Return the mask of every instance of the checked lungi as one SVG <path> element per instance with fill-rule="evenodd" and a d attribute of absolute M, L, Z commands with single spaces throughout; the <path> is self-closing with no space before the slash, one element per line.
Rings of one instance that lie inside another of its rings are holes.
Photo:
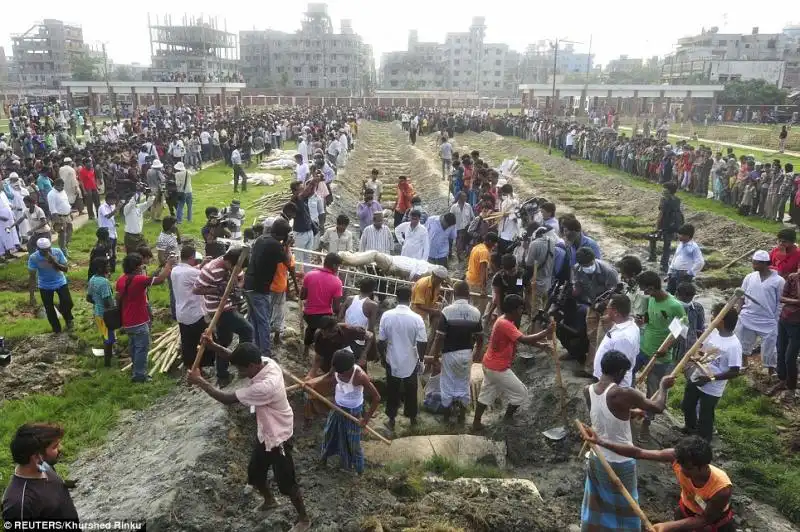
<path fill-rule="evenodd" d="M 610 479 L 597 456 L 592 453 L 588 461 L 587 474 L 583 501 L 581 511 L 581 532 L 620 531 L 641 532 L 641 520 L 632 509 L 624 497 Z M 609 462 L 612 468 L 631 495 L 634 500 L 638 501 L 637 475 L 636 460 L 631 459 L 624 462 Z"/>
<path fill-rule="evenodd" d="M 338 454 L 341 468 L 347 470 L 354 468 L 358 474 L 364 471 L 364 456 L 361 443 L 362 426 L 347 418 L 335 410 L 330 410 L 324 430 L 324 440 L 322 446 L 322 460 Z M 355 408 L 339 407 L 356 418 L 361 418 L 363 405 Z"/>
<path fill-rule="evenodd" d="M 442 356 L 441 375 L 440 379 L 441 399 L 442 406 L 446 408 L 450 407 L 453 401 L 459 402 L 466 407 L 470 405 L 470 378 L 473 354 L 471 348 L 443 353 Z"/>

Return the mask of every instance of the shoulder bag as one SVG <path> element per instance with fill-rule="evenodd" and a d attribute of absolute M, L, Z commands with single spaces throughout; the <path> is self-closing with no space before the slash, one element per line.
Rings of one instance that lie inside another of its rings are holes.
<path fill-rule="evenodd" d="M 103 316 L 103 320 L 109 331 L 121 329 L 122 325 L 122 307 L 126 293 L 135 275 L 131 274 L 125 284 L 125 290 L 120 295 L 119 304 L 104 311 Z"/>

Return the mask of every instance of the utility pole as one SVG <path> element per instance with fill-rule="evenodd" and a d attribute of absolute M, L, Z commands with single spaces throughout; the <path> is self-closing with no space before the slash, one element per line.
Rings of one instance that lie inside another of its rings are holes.
<path fill-rule="evenodd" d="M 104 80 L 106 84 L 108 100 L 109 104 L 110 111 L 115 112 L 115 119 L 119 117 L 116 116 L 113 93 L 110 83 L 109 70 L 108 59 L 106 47 L 106 43 L 104 42 L 101 44 L 102 48 L 104 67 Z"/>
<path fill-rule="evenodd" d="M 553 117 L 555 118 L 557 112 L 556 95 L 556 84 L 557 64 L 558 56 L 559 40 L 557 39 L 555 40 L 554 51 L 553 76 L 552 91 L 552 95 Z"/>
<path fill-rule="evenodd" d="M 591 68 L 592 58 L 591 54 L 592 46 L 592 36 L 590 33 L 589 50 L 587 60 L 587 64 L 583 96 L 581 100 L 581 111 L 584 111 L 587 106 L 588 108 L 588 91 L 589 79 Z"/>

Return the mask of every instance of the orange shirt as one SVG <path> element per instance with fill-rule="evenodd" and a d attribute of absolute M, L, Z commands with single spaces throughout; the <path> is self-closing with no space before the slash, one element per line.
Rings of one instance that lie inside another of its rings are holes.
<path fill-rule="evenodd" d="M 440 288 L 434 289 L 432 281 L 433 275 L 426 275 L 414 283 L 412 290 L 412 310 L 424 318 L 429 312 L 419 309 L 418 305 L 422 305 L 428 307 L 434 307 L 437 301 L 440 293 Z"/>
<path fill-rule="evenodd" d="M 405 213 L 411 206 L 411 201 L 414 196 L 414 187 L 409 183 L 407 182 L 403 185 L 398 184 L 398 188 L 397 201 L 395 211 Z"/>
<path fill-rule="evenodd" d="M 730 487 L 732 484 L 727 474 L 720 469 L 712 465 L 709 466 L 711 471 L 709 479 L 703 487 L 696 487 L 688 476 L 684 475 L 680 466 L 676 461 L 672 465 L 681 489 L 681 501 L 689 510 L 698 515 L 704 515 L 708 501 L 721 490 Z"/>
<path fill-rule="evenodd" d="M 480 272 L 480 266 L 483 262 L 487 264 L 487 272 L 490 259 L 490 253 L 484 242 L 474 246 L 470 253 L 466 275 L 465 277 L 468 284 L 473 285 L 478 285 L 481 283 Z"/>
<path fill-rule="evenodd" d="M 493 327 L 489 340 L 489 345 L 486 353 L 483 358 L 483 363 L 484 367 L 491 370 L 500 372 L 509 369 L 511 366 L 517 341 L 523 334 L 516 326 L 513 322 L 503 317 L 497 319 Z"/>
<path fill-rule="evenodd" d="M 288 267 L 283 263 L 279 263 L 277 267 L 270 286 L 270 291 L 278 293 L 286 292 L 288 288 Z M 290 266 L 293 270 L 295 266 L 295 261 L 294 256 L 290 253 Z"/>

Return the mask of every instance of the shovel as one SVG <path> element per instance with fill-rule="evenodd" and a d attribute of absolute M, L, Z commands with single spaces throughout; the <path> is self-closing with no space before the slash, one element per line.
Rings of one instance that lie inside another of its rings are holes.
<path fill-rule="evenodd" d="M 556 384 L 559 389 L 559 394 L 560 412 L 562 420 L 562 426 L 552 428 L 542 433 L 545 437 L 553 441 L 559 441 L 564 439 L 567 435 L 566 396 L 566 391 L 563 382 L 561 372 L 560 362 L 557 350 L 557 340 L 555 328 L 554 327 L 551 338 L 552 346 L 552 353 L 555 365 L 556 375 Z"/>

